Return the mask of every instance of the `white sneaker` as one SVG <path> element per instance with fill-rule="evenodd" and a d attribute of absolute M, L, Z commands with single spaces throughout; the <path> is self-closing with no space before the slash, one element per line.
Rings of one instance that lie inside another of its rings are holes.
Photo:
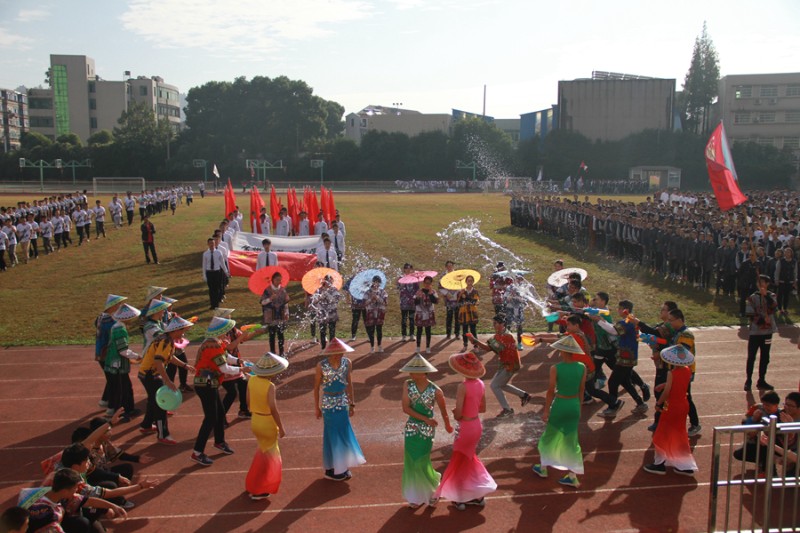
<path fill-rule="evenodd" d="M 402 336 L 402 342 L 406 342 L 407 338 L 406 336 Z"/>
<path fill-rule="evenodd" d="M 378 354 L 379 353 L 383 353 L 384 351 L 382 347 L 380 346 L 378 346 L 376 350 Z"/>
<path fill-rule="evenodd" d="M 431 354 L 431 350 L 428 346 L 428 348 L 426 348 L 425 353 L 427 354 Z"/>
<path fill-rule="evenodd" d="M 356 337 L 354 336 L 350 338 L 348 342 L 354 342 L 356 339 Z"/>
<path fill-rule="evenodd" d="M 375 353 L 375 349 L 374 347 L 370 347 L 369 353 L 371 354 Z"/>

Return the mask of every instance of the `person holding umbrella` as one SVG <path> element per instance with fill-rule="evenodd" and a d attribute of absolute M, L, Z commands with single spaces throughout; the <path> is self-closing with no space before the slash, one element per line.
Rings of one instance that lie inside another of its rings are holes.
<path fill-rule="evenodd" d="M 398 280 L 397 289 L 398 287 L 401 315 L 401 325 L 402 341 L 405 342 L 412 339 L 414 335 L 414 315 L 416 306 L 414 300 L 416 294 L 419 289 L 419 282 L 413 281 L 404 284 Z M 403 277 L 407 277 L 413 275 L 413 265 L 409 263 L 405 263 L 403 267 Z"/>
<path fill-rule="evenodd" d="M 388 299 L 388 295 L 383 286 L 384 281 L 379 275 L 373 276 L 370 288 L 366 293 L 365 300 L 365 308 L 366 312 L 365 323 L 370 345 L 370 353 L 383 353 L 382 342 L 382 327 L 384 323 Z M 377 349 L 375 346 L 377 340 Z"/>
<path fill-rule="evenodd" d="M 263 323 L 268 329 L 269 335 L 270 351 L 275 352 L 275 342 L 277 337 L 279 353 L 280 357 L 284 355 L 284 333 L 289 317 L 289 297 L 287 292 L 282 285 L 282 276 L 280 272 L 274 272 L 271 277 L 271 284 L 264 289 L 260 301 L 262 307 L 263 319 Z"/>
<path fill-rule="evenodd" d="M 416 293 L 414 298 L 415 308 L 415 314 L 414 321 L 416 325 L 416 353 L 419 354 L 421 349 L 421 336 L 424 328 L 426 340 L 426 355 L 431 353 L 430 346 L 432 334 L 432 327 L 436 325 L 435 316 L 435 305 L 438 301 L 438 297 L 435 290 L 432 289 L 433 278 L 430 276 L 425 276 L 423 280 L 423 285 Z"/>

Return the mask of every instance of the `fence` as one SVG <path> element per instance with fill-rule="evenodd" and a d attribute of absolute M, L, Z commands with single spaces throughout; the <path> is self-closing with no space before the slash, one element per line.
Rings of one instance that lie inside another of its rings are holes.
<path fill-rule="evenodd" d="M 800 433 L 800 423 L 777 423 L 777 417 L 772 415 L 767 425 L 745 425 L 714 428 L 709 506 L 708 531 L 800 531 L 800 463 L 797 456 Z M 749 525 L 746 525 L 745 509 L 750 513 Z M 784 461 L 783 453 L 790 457 Z"/>

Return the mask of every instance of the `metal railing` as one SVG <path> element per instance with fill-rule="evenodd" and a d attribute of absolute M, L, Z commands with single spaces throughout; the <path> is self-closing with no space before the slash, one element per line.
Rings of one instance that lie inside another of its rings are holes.
<path fill-rule="evenodd" d="M 800 437 L 800 423 L 778 423 L 777 417 L 772 415 L 766 424 L 714 427 L 709 507 L 708 531 L 800 531 L 800 463 L 797 459 L 798 441 Z M 749 525 L 745 524 L 747 520 L 745 509 L 750 513 Z M 784 459 L 784 454 L 790 456 L 789 460 Z"/>

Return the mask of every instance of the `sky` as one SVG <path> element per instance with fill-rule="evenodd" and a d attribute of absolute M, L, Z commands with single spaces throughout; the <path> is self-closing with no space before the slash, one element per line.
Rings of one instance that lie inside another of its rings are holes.
<path fill-rule="evenodd" d="M 487 87 L 486 114 L 499 118 L 517 118 L 520 114 L 547 108 L 557 101 L 557 81 L 591 77 L 593 69 L 675 79 L 680 91 L 691 57 L 694 42 L 705 22 L 718 54 L 722 74 L 800 72 L 797 38 L 800 0 L 775 0 L 762 4 L 752 1 L 674 0 L 667 2 L 566 0 L 546 2 L 534 0 L 131 0 L 39 0 L 32 2 L 0 1 L 0 89 L 43 85 L 50 54 L 86 55 L 95 59 L 96 71 L 104 80 L 121 80 L 125 70 L 136 76 L 160 76 L 184 93 L 209 81 L 231 81 L 240 76 L 285 76 L 306 81 L 320 97 L 341 103 L 349 114 L 369 105 L 395 105 L 428 113 L 450 113 L 452 108 L 482 112 L 483 86 Z"/>

